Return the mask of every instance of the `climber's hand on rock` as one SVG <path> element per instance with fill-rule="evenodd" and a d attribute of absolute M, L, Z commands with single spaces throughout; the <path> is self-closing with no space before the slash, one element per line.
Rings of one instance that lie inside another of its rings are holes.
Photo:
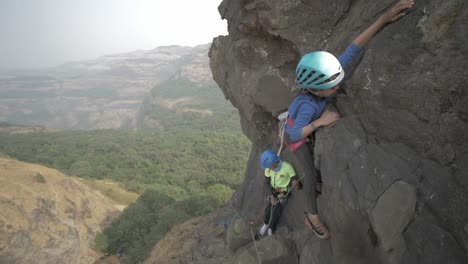
<path fill-rule="evenodd" d="M 407 13 L 403 12 L 405 10 L 412 7 L 416 1 L 412 0 L 400 0 L 398 3 L 380 17 L 381 21 L 386 24 L 391 23 L 397 20 L 406 14 Z"/>
<path fill-rule="evenodd" d="M 293 180 L 292 182 L 292 186 L 297 190 L 301 189 L 300 188 L 300 186 L 297 180 Z"/>
<path fill-rule="evenodd" d="M 325 111 L 320 117 L 318 120 L 319 126 L 326 126 L 330 124 L 335 122 L 341 118 L 339 114 L 335 112 L 327 111 Z"/>

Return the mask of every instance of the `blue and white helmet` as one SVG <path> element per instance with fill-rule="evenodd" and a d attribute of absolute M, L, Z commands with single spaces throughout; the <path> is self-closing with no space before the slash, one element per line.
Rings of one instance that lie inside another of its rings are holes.
<path fill-rule="evenodd" d="M 303 89 L 316 89 L 323 90 L 331 88 L 337 85 L 343 80 L 345 73 L 338 59 L 333 55 L 324 51 L 316 51 L 304 55 L 299 62 L 296 69 L 296 83 Z"/>

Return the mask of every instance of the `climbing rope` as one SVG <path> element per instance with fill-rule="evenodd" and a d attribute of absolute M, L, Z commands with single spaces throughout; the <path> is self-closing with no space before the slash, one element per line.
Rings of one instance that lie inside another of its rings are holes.
<path fill-rule="evenodd" d="M 285 125 L 287 121 L 287 118 L 289 113 L 287 111 L 285 112 L 284 112 L 278 116 L 279 122 L 280 120 L 279 127 L 280 147 L 277 153 L 278 157 L 279 156 L 282 150 L 284 142 L 284 139 Z"/>
<path fill-rule="evenodd" d="M 262 233 L 261 238 L 263 238 L 265 234 L 266 233 L 267 233 L 269 228 L 271 224 L 272 219 L 275 207 L 277 206 L 273 205 L 272 204 L 271 208 L 269 220 L 269 222 L 266 229 L 267 230 L 263 235 Z M 289 195 L 293 188 L 289 188 L 288 192 L 284 195 L 285 202 L 284 200 L 284 206 L 286 205 L 287 201 L 287 199 Z M 305 177 L 305 173 L 303 173 L 301 178 L 298 179 L 298 183 L 299 182 Z M 279 198 L 277 202 L 279 202 L 281 203 L 280 199 Z"/>
<path fill-rule="evenodd" d="M 251 235 L 254 246 L 256 253 L 259 264 L 262 264 L 261 257 L 260 259 L 260 254 L 257 247 L 255 239 L 255 237 L 252 230 L 252 227 L 249 223 L 249 228 Z"/>
<path fill-rule="evenodd" d="M 262 234 L 261 235 L 260 239 L 263 238 L 266 233 L 268 233 L 268 230 L 271 224 L 271 223 L 273 216 L 274 211 L 276 207 L 276 203 L 274 206 L 273 204 L 271 205 L 270 214 L 269 221 L 266 228 L 266 231 Z M 279 202 L 278 200 L 277 202 Z"/>
<path fill-rule="evenodd" d="M 257 246 L 254 234 L 252 229 L 252 225 L 251 223 L 246 221 L 244 217 L 242 217 L 232 204 L 232 201 L 229 201 L 229 204 L 232 209 L 237 216 L 247 225 L 248 225 L 251 236 L 254 246 L 256 253 L 257 259 L 259 264 L 262 264 L 262 259 L 261 261 L 260 253 Z M 273 205 L 272 205 L 270 213 L 270 217 L 269 222 L 267 226 L 266 232 L 264 234 L 268 232 L 268 229 L 271 223 L 275 207 L 277 206 Z M 293 188 L 289 188 L 289 189 L 285 196 L 284 196 L 286 200 L 284 203 L 285 205 L 287 201 L 287 198 L 291 192 Z M 301 178 L 297 179 L 299 183 L 305 176 L 304 172 Z M 224 260 L 226 256 L 224 256 L 222 260 Z M 263 210 L 263 212 L 266 208 L 266 206 Z M 269 198 L 270 197 L 266 198 L 269 199 Z M 264 236 L 263 234 L 262 237 Z"/>
<path fill-rule="evenodd" d="M 262 263 L 260 256 L 260 252 L 258 250 L 256 243 L 255 238 L 253 234 L 252 228 L 250 223 L 246 222 L 246 221 L 237 211 L 234 207 L 233 208 L 232 202 L 230 199 L 229 203 L 231 207 L 235 213 L 243 222 L 249 226 L 249 228 L 251 235 L 254 246 L 256 253 L 259 264 L 263 264 Z"/>

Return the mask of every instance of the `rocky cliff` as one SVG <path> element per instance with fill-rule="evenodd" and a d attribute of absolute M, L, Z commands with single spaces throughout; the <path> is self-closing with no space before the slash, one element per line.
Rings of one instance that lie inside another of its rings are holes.
<path fill-rule="evenodd" d="M 275 238 L 263 239 L 256 245 L 263 263 L 394 263 L 415 264 L 438 263 L 468 263 L 468 103 L 465 69 L 468 65 L 468 16 L 466 2 L 461 0 L 418 0 L 415 7 L 402 19 L 379 32 L 366 47 L 345 82 L 344 92 L 338 95 L 333 104 L 343 117 L 334 126 L 320 129 L 316 132 L 315 157 L 315 166 L 321 173 L 324 188 L 318 200 L 320 214 L 332 233 L 332 240 L 319 241 L 303 227 L 303 199 L 301 191 L 294 193 L 280 222 L 281 227 Z M 390 0 L 370 1 L 350 1 L 250 0 L 242 1 L 224 0 L 219 8 L 222 17 L 228 20 L 229 35 L 214 39 L 210 52 L 212 74 L 226 96 L 239 111 L 243 130 L 253 143 L 244 183 L 232 200 L 240 215 L 247 220 L 261 214 L 263 198 L 262 189 L 263 178 L 258 158 L 263 149 L 278 147 L 277 115 L 286 109 L 293 97 L 295 65 L 304 53 L 325 48 L 336 55 L 342 52 L 352 39 L 395 2 Z M 207 220 L 196 247 L 198 253 L 180 257 L 180 263 L 208 263 L 207 256 L 211 254 L 212 263 L 257 263 L 256 251 L 247 228 L 232 211 L 223 217 L 232 220 L 228 230 L 222 235 L 207 230 L 217 221 Z M 214 238 L 219 245 L 226 239 L 224 248 L 211 253 Z M 285 149 L 281 157 L 294 163 L 294 157 Z"/>
<path fill-rule="evenodd" d="M 101 230 L 103 226 L 119 213 L 113 202 L 99 194 L 92 191 L 83 184 L 52 169 L 43 166 L 21 162 L 5 158 L 0 158 L 0 231 L 0 263 L 91 263 L 100 257 L 101 253 L 94 251 L 93 246 L 96 233 Z"/>

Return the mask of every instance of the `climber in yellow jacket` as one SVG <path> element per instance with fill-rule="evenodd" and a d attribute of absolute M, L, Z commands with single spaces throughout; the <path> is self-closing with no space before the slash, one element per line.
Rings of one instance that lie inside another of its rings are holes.
<path fill-rule="evenodd" d="M 287 196 L 291 195 L 290 188 L 300 189 L 301 184 L 298 182 L 298 178 L 292 165 L 285 161 L 282 161 L 278 155 L 273 150 L 266 150 L 261 154 L 260 161 L 261 165 L 264 170 L 265 182 L 265 188 L 268 195 L 269 202 L 267 207 L 265 209 L 265 214 L 264 223 L 259 232 L 260 236 L 264 236 L 265 234 L 272 235 L 275 230 L 280 217 L 286 203 Z"/>

